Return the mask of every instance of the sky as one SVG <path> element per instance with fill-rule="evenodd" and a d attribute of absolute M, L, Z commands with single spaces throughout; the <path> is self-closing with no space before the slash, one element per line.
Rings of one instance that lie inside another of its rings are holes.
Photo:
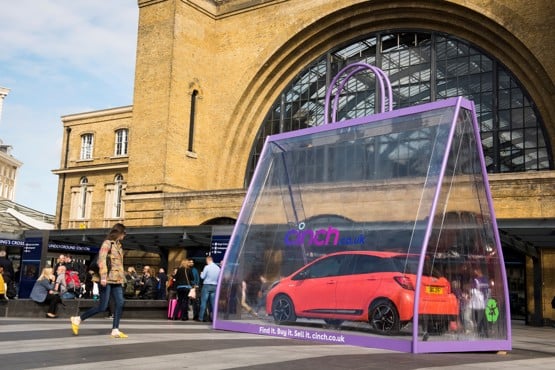
<path fill-rule="evenodd" d="M 138 9 L 137 0 L 111 0 L 107 1 L 89 0 L 0 0 L 0 86 L 11 90 L 4 100 L 0 125 L 0 139 L 4 145 L 12 145 L 12 156 L 24 163 L 18 172 L 14 201 L 22 205 L 52 215 L 56 213 L 58 177 L 50 171 L 61 167 L 63 126 L 61 116 L 117 107 L 132 105 L 138 22 Z"/>

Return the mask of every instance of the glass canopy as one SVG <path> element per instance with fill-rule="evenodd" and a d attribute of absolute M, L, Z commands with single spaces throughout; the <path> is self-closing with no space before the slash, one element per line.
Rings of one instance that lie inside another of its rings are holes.
<path fill-rule="evenodd" d="M 524 86 L 501 62 L 469 42 L 452 35 L 435 32 L 425 32 L 414 30 L 393 30 L 369 34 L 362 39 L 356 39 L 332 49 L 305 67 L 279 95 L 263 121 L 252 147 L 245 180 L 247 186 L 250 182 L 267 136 L 324 124 L 324 99 L 328 83 L 342 68 L 353 63 L 362 62 L 374 65 L 387 73 L 391 82 L 394 97 L 393 106 L 397 109 L 454 97 L 462 96 L 474 102 L 480 130 L 481 143 L 488 173 L 499 173 L 549 170 L 554 168 L 549 140 L 546 139 L 544 122 Z M 338 121 L 351 119 L 376 113 L 379 97 L 374 76 L 361 74 L 348 81 L 339 101 Z"/>

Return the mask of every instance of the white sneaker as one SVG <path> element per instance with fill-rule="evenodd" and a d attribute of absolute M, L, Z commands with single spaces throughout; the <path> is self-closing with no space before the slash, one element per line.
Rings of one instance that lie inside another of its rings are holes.
<path fill-rule="evenodd" d="M 121 332 L 117 329 L 113 329 L 111 333 L 111 337 L 114 338 L 120 338 L 125 339 L 123 338 L 128 338 L 128 336 L 122 332 Z"/>

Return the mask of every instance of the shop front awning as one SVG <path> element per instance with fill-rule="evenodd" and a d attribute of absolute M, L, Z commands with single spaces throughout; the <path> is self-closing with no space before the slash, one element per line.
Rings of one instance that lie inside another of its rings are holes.
<path fill-rule="evenodd" d="M 555 248 L 555 218 L 543 218 L 541 219 L 503 219 L 497 220 L 500 237 L 502 244 L 505 248 L 507 247 L 531 257 L 538 257 L 538 249 L 549 248 Z"/>
<path fill-rule="evenodd" d="M 201 226 L 152 227 L 128 227 L 126 237 L 123 243 L 124 249 L 137 250 L 154 253 L 160 253 L 166 251 L 171 248 L 180 248 L 209 250 L 213 235 L 230 235 L 232 231 L 232 226 L 214 226 L 205 225 Z M 87 229 L 53 230 L 49 230 L 49 239 L 50 243 L 63 244 L 100 246 L 108 233 L 109 229 L 103 228 L 97 229 Z"/>
<path fill-rule="evenodd" d="M 202 225 L 200 226 L 146 227 L 127 228 L 127 235 L 124 241 L 124 249 L 136 250 L 157 253 L 172 248 L 198 249 L 209 250 L 213 235 L 230 235 L 234 226 L 218 226 Z M 538 249 L 547 248 L 555 248 L 555 218 L 544 218 L 542 219 L 501 219 L 497 220 L 501 241 L 504 249 L 509 248 L 516 252 L 533 257 L 538 257 Z M 109 229 L 105 228 L 91 229 L 48 230 L 50 243 L 62 244 L 100 246 Z"/>

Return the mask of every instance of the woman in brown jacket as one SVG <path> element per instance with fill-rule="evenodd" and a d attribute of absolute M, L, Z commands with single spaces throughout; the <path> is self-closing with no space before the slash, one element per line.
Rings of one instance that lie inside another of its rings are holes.
<path fill-rule="evenodd" d="M 120 223 L 116 223 L 111 229 L 103 243 L 100 249 L 98 259 L 99 274 L 92 279 L 99 281 L 100 287 L 100 297 L 99 304 L 89 309 L 79 316 L 71 317 L 72 330 L 74 335 L 78 335 L 79 326 L 81 322 L 99 313 L 107 310 L 110 296 L 114 301 L 113 324 L 111 334 L 112 338 L 127 338 L 128 336 L 119 330 L 119 322 L 122 314 L 124 303 L 123 285 L 125 281 L 125 274 L 123 260 L 123 251 L 121 243 L 126 234 L 124 225 Z"/>

